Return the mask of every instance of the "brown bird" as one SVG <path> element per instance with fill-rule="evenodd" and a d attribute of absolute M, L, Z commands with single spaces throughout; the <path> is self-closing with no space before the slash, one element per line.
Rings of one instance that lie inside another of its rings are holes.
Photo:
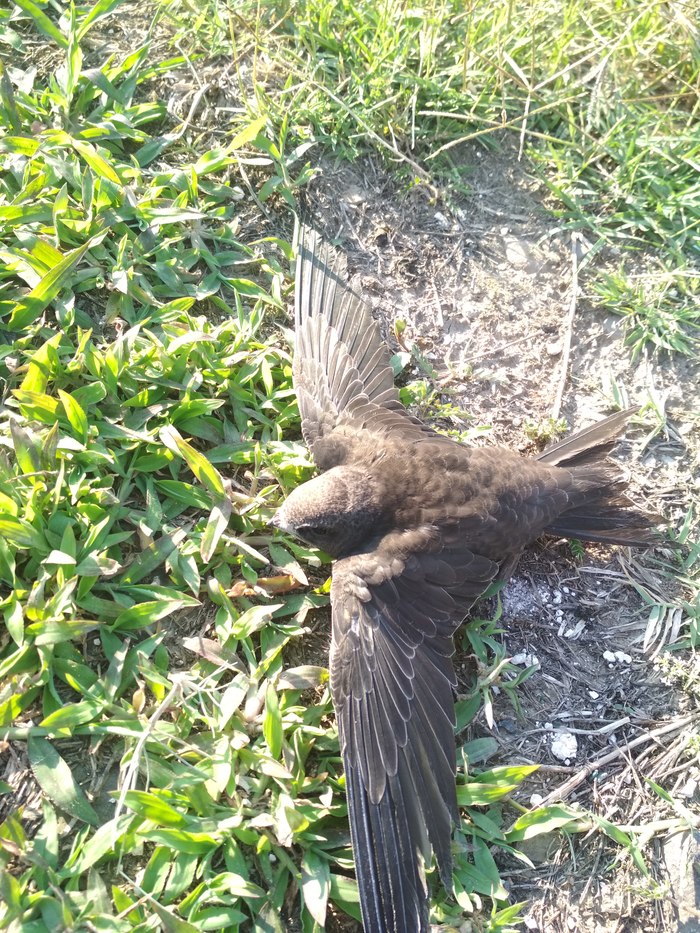
<path fill-rule="evenodd" d="M 453 633 L 474 602 L 492 582 L 509 577 L 524 547 L 544 533 L 593 541 L 645 546 L 657 541 L 652 518 L 634 510 L 624 496 L 619 471 L 604 459 L 633 411 L 620 412 L 530 459 L 504 449 L 471 449 L 441 435 L 408 413 L 400 401 L 385 347 L 366 305 L 347 285 L 339 261 L 312 231 L 301 236 L 296 272 L 294 378 L 305 440 L 322 474 L 292 491 L 272 522 L 332 556 L 330 680 L 345 771 L 350 825 L 365 933 L 422 933 L 428 929 L 428 903 L 423 867 L 434 851 L 444 885 L 451 887 L 451 832 L 459 818 L 455 785 Z"/>

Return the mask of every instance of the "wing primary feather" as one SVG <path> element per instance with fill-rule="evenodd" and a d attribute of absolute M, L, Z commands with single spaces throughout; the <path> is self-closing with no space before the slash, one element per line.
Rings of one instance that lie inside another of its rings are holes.
<path fill-rule="evenodd" d="M 413 821 L 406 816 L 408 802 L 404 800 L 400 780 L 393 778 L 379 804 L 371 804 L 360 776 L 354 767 L 346 763 L 346 785 L 351 833 L 356 859 L 356 869 L 365 933 L 428 933 L 428 906 L 425 887 L 415 846 L 417 841 L 413 832 Z"/>
<path fill-rule="evenodd" d="M 300 231 L 297 251 L 294 311 L 296 342 L 293 371 L 304 437 L 319 468 L 326 470 L 345 462 L 356 441 L 358 431 L 366 431 L 379 441 L 395 436 L 407 442 L 429 436 L 444 445 L 452 443 L 409 414 L 401 402 L 394 380 L 388 352 L 368 307 L 347 283 L 345 268 L 340 256 L 310 227 Z"/>
<path fill-rule="evenodd" d="M 448 891 L 452 889 L 452 865 L 451 842 L 452 828 L 455 817 L 450 808 L 446 804 L 439 786 L 433 775 L 433 765 L 421 754 L 420 759 L 416 753 L 418 746 L 409 741 L 405 749 L 406 763 L 405 768 L 414 783 L 415 800 L 420 801 L 421 821 L 430 843 L 434 851 L 443 884 Z M 413 807 L 417 812 L 419 807 Z"/>
<path fill-rule="evenodd" d="M 398 392 L 393 385 L 393 376 L 388 354 L 376 324 L 363 300 L 347 284 L 341 259 L 311 228 L 301 230 L 297 252 L 295 299 L 295 326 L 298 333 L 307 328 L 321 329 L 320 324 L 321 319 L 347 352 L 346 368 L 341 366 L 340 359 L 336 360 L 331 371 L 331 361 L 325 354 L 328 349 L 324 344 L 312 346 L 312 351 L 327 368 L 326 374 L 332 397 L 338 377 L 350 366 L 356 370 L 369 398 L 373 398 L 371 386 L 380 386 L 392 401 L 400 406 Z"/>
<path fill-rule="evenodd" d="M 351 834 L 364 928 L 372 933 L 388 933 L 389 929 L 384 921 L 384 907 L 382 895 L 383 886 L 380 880 L 380 869 L 378 865 L 378 855 L 374 841 L 369 811 L 370 805 L 360 777 L 354 768 L 345 765 L 345 770 L 348 811 Z"/>

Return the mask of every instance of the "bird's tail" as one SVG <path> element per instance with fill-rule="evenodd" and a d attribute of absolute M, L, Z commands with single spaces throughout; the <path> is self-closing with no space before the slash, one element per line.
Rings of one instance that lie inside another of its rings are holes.
<path fill-rule="evenodd" d="M 626 484 L 618 468 L 604 458 L 609 454 L 629 419 L 639 409 L 631 408 L 613 415 L 579 432 L 544 451 L 538 458 L 544 463 L 566 469 L 571 473 L 573 484 L 569 492 L 571 504 L 545 529 L 546 533 L 589 541 L 636 546 L 649 546 L 661 543 L 663 536 L 656 527 L 662 520 L 659 516 L 637 510 L 624 492 Z"/>

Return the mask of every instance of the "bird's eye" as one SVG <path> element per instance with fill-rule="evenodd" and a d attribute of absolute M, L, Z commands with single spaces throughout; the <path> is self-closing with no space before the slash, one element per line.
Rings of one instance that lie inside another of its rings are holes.
<path fill-rule="evenodd" d="M 328 529 L 322 526 L 317 526 L 305 523 L 298 526 L 298 531 L 304 533 L 311 533 L 316 536 L 321 536 L 325 535 L 328 531 Z"/>

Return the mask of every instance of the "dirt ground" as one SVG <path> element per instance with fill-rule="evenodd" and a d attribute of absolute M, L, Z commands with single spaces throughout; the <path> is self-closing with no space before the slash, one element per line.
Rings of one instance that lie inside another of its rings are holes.
<path fill-rule="evenodd" d="M 653 412 L 631 427 L 615 453 L 628 470 L 633 499 L 678 528 L 698 492 L 700 364 L 689 359 L 643 356 L 631 363 L 620 320 L 598 311 L 585 295 L 585 257 L 591 244 L 560 229 L 546 208 L 544 191 L 506 146 L 501 154 L 465 147 L 459 158 L 470 194 L 448 204 L 424 184 L 400 189 L 379 163 L 368 158 L 349 166 L 325 162 L 307 194 L 307 208 L 315 224 L 347 254 L 349 276 L 370 302 L 392 348 L 412 353 L 408 378 L 429 377 L 438 395 L 418 413 L 444 428 L 464 432 L 470 443 L 501 444 L 527 452 L 535 451 L 534 426 L 563 416 L 573 430 L 613 411 L 613 385 L 633 404 L 652 402 L 667 418 L 663 430 Z M 501 868 L 514 900 L 527 901 L 525 929 L 545 932 L 613 933 L 664 930 L 700 930 L 693 863 L 700 835 L 678 831 L 678 815 L 644 781 L 658 781 L 686 806 L 698 802 L 697 711 L 699 669 L 691 663 L 660 657 L 661 648 L 677 638 L 682 622 L 681 589 L 665 569 L 672 551 L 642 554 L 619 548 L 588 547 L 578 560 L 568 544 L 547 539 L 530 551 L 503 593 L 503 637 L 515 666 L 538 665 L 521 689 L 519 715 L 503 691 L 495 699 L 492 724 L 481 713 L 465 738 L 491 734 L 498 741 L 499 753 L 489 764 L 538 763 L 541 767 L 524 788 L 521 804 L 563 800 L 631 829 L 653 824 L 643 851 L 650 876 L 640 874 L 628 854 L 598 832 L 581 837 L 543 836 L 522 844 L 533 868 L 516 861 Z M 470 659 L 458 653 L 455 664 L 469 687 Z M 616 256 L 602 252 L 594 262 L 613 263 Z"/>

